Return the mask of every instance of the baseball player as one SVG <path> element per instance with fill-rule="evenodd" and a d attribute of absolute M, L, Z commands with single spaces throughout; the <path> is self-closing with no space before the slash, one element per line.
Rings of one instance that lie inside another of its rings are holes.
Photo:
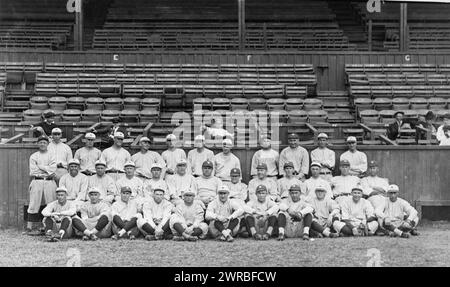
<path fill-rule="evenodd" d="M 163 190 L 165 191 L 165 195 L 164 195 L 166 200 L 170 200 L 170 195 L 167 191 L 168 191 L 168 187 L 166 181 L 162 178 L 162 172 L 163 168 L 158 162 L 151 167 L 152 178 L 146 181 L 146 185 L 144 187 L 144 198 L 149 198 L 153 197 L 153 191 L 158 188 Z"/>
<path fill-rule="evenodd" d="M 188 190 L 192 189 L 194 182 L 195 178 L 191 174 L 186 172 L 187 168 L 187 161 L 182 159 L 177 165 L 175 174 L 167 179 L 167 184 L 171 202 L 175 205 L 182 201 L 182 192 Z"/>
<path fill-rule="evenodd" d="M 378 176 L 379 169 L 377 161 L 371 160 L 369 164 L 368 176 L 361 179 L 361 185 L 363 189 L 363 193 L 365 198 L 371 203 L 375 210 L 384 203 L 386 196 L 386 192 L 389 186 L 388 178 L 382 178 Z"/>
<path fill-rule="evenodd" d="M 193 190 L 198 197 L 206 206 L 212 201 L 216 198 L 219 187 L 222 186 L 222 181 L 218 178 L 212 175 L 213 167 L 213 162 L 209 161 L 205 161 L 202 165 L 202 172 L 203 172 L 202 176 L 195 178 L 193 186 Z"/>
<path fill-rule="evenodd" d="M 241 181 L 241 173 L 240 169 L 236 168 L 235 168 L 230 171 L 230 176 L 231 180 L 232 181 L 223 183 L 228 187 L 230 191 L 229 198 L 232 199 L 238 200 L 241 204 L 245 204 L 248 198 L 248 188 L 246 184 L 242 182 Z"/>
<path fill-rule="evenodd" d="M 352 188 L 360 184 L 360 179 L 356 176 L 350 174 L 350 162 L 344 159 L 340 161 L 339 167 L 342 175 L 333 177 L 331 181 L 331 185 L 334 198 L 339 205 L 340 205 L 343 199 L 350 196 Z"/>
<path fill-rule="evenodd" d="M 387 188 L 387 197 L 382 205 L 375 211 L 380 225 L 383 228 L 389 231 L 390 236 L 396 236 L 404 238 L 409 238 L 410 235 L 419 235 L 416 229 L 419 220 L 417 211 L 405 200 L 398 197 L 399 187 L 393 184 Z"/>
<path fill-rule="evenodd" d="M 333 177 L 332 173 L 328 168 L 324 167 L 323 166 L 320 170 L 320 178 L 325 180 L 326 181 L 330 184 L 331 184 L 331 181 Z"/>
<path fill-rule="evenodd" d="M 226 185 L 222 185 L 218 191 L 218 197 L 209 204 L 206 211 L 205 220 L 210 221 L 209 228 L 209 232 L 213 238 L 217 238 L 221 241 L 233 242 L 234 240 L 233 236 L 236 236 L 240 228 L 240 219 L 244 213 L 243 206 L 238 201 L 228 198 L 230 193 L 228 188 Z"/>
<path fill-rule="evenodd" d="M 35 125 L 35 126 L 31 125 L 30 128 L 33 132 L 34 137 L 38 138 L 42 136 L 46 137 L 50 136 L 53 129 L 58 127 L 55 123 L 55 114 L 54 112 L 50 110 L 50 111 L 44 113 L 43 116 L 43 121 Z"/>
<path fill-rule="evenodd" d="M 240 168 L 240 160 L 235 155 L 231 153 L 231 149 L 234 145 L 230 139 L 224 139 L 222 142 L 222 151 L 214 156 L 214 164 L 213 168 L 215 168 L 215 176 L 225 182 L 230 180 L 230 173 L 231 169 L 236 168 Z"/>
<path fill-rule="evenodd" d="M 306 195 L 306 187 L 304 183 L 296 177 L 294 175 L 295 169 L 294 171 L 294 166 L 293 162 L 284 162 L 284 170 L 285 176 L 277 180 L 277 193 L 281 201 L 282 200 L 289 198 L 289 190 L 291 186 L 296 185 L 300 186 L 301 190 L 302 197 Z"/>
<path fill-rule="evenodd" d="M 88 189 L 95 187 L 100 193 L 100 199 L 104 201 L 109 204 L 113 204 L 112 203 L 117 192 L 117 188 L 115 183 L 112 177 L 105 173 L 106 169 L 106 164 L 103 160 L 98 160 L 95 164 L 96 173 L 88 178 Z"/>
<path fill-rule="evenodd" d="M 250 201 L 255 200 L 256 200 L 256 188 L 261 185 L 264 185 L 267 189 L 269 198 L 274 201 L 280 201 L 280 198 L 278 194 L 277 184 L 273 178 L 268 178 L 267 175 L 267 165 L 264 163 L 262 163 L 257 166 L 257 177 L 252 179 L 249 183 L 248 186 L 248 191 L 249 199 Z"/>
<path fill-rule="evenodd" d="M 68 173 L 67 169 L 68 163 L 72 158 L 72 151 L 70 147 L 65 143 L 61 142 L 62 132 L 60 128 L 54 128 L 52 131 L 52 139 L 48 146 L 48 151 L 54 155 L 56 161 L 57 167 L 55 174 L 55 180 L 58 185 L 60 179 L 63 175 Z"/>
<path fill-rule="evenodd" d="M 67 191 L 64 187 L 60 187 L 56 189 L 56 196 L 57 200 L 50 203 L 42 210 L 44 228 L 45 230 L 45 234 L 50 242 L 61 241 L 59 240 L 70 238 L 72 234 L 72 217 L 76 215 L 76 206 L 74 202 L 67 200 Z"/>
<path fill-rule="evenodd" d="M 278 171 L 279 153 L 271 148 L 271 138 L 263 138 L 260 144 L 262 148 L 253 155 L 251 167 L 251 175 L 256 178 L 257 172 L 257 166 L 262 163 L 266 164 L 268 168 L 267 172 L 267 176 L 276 178 L 278 175 Z"/>
<path fill-rule="evenodd" d="M 29 165 L 31 181 L 29 188 L 30 197 L 28 211 L 27 209 L 28 219 L 26 231 L 27 235 L 38 235 L 37 231 L 33 231 L 33 222 L 40 222 L 39 214 L 42 198 L 44 198 L 45 204 L 55 201 L 55 191 L 57 187 L 55 182 L 53 179 L 55 175 L 56 167 L 56 161 L 54 155 L 47 150 L 49 143 L 49 139 L 44 136 L 39 137 L 37 142 L 39 150 L 31 155 L 29 161 Z"/>
<path fill-rule="evenodd" d="M 95 162 L 100 159 L 101 155 L 101 151 L 94 147 L 94 142 L 96 138 L 95 134 L 91 133 L 87 133 L 85 136 L 86 145 L 75 152 L 74 158 L 78 160 L 80 164 L 81 173 L 86 174 L 84 175 L 90 176 L 95 173 Z"/>
<path fill-rule="evenodd" d="M 166 171 L 166 179 L 175 173 L 176 166 L 178 162 L 182 160 L 186 160 L 186 155 L 185 151 L 179 148 L 176 148 L 177 138 L 174 134 L 170 134 L 166 136 L 167 150 L 164 151 L 161 156 L 165 162 L 167 168 Z"/>
<path fill-rule="evenodd" d="M 309 155 L 306 149 L 305 149 L 299 145 L 299 138 L 297 134 L 290 134 L 288 137 L 289 146 L 284 149 L 280 154 L 279 171 L 280 175 L 285 176 L 284 169 L 284 164 L 289 161 L 293 162 L 294 166 L 294 175 L 298 177 L 300 180 L 304 180 L 309 170 Z"/>
<path fill-rule="evenodd" d="M 289 190 L 289 198 L 283 200 L 279 205 L 279 211 L 277 220 L 279 232 L 278 240 L 283 241 L 285 237 L 292 238 L 301 237 L 305 240 L 309 240 L 309 234 L 312 221 L 312 215 L 314 208 L 301 198 L 301 187 L 298 185 L 292 185 Z"/>
<path fill-rule="evenodd" d="M 191 190 L 188 190 L 183 193 L 183 201 L 177 205 L 170 219 L 170 227 L 173 234 L 174 235 L 173 240 L 178 241 L 188 240 L 189 241 L 195 241 L 206 238 L 208 231 L 208 225 L 204 221 L 204 209 L 200 201 L 195 201 L 195 192 Z"/>
<path fill-rule="evenodd" d="M 317 186 L 324 186 L 326 189 L 326 196 L 333 199 L 333 195 L 330 183 L 320 177 L 320 171 L 322 167 L 321 163 L 315 162 L 313 162 L 310 169 L 311 173 L 311 177 L 304 182 L 306 187 L 306 196 L 310 196 L 314 197 Z"/>
<path fill-rule="evenodd" d="M 339 234 L 331 231 L 332 226 L 335 221 L 339 221 L 340 215 L 340 209 L 338 204 L 334 200 L 327 196 L 328 191 L 327 186 L 318 184 L 315 188 L 314 195 L 307 198 L 307 202 L 314 208 L 313 219 L 311 225 L 310 235 L 317 237 L 326 237 L 335 238 L 339 236 Z"/>
<path fill-rule="evenodd" d="M 349 150 L 340 155 L 340 161 L 347 160 L 350 164 L 350 174 L 355 175 L 360 177 L 364 176 L 367 170 L 367 158 L 366 154 L 357 150 L 357 141 L 355 137 L 351 136 L 346 139 Z"/>
<path fill-rule="evenodd" d="M 322 167 L 328 169 L 331 173 L 334 169 L 335 165 L 335 152 L 327 148 L 328 142 L 328 138 L 327 134 L 321 132 L 318 136 L 318 147 L 315 149 L 311 151 L 311 161 L 314 162 L 320 163 Z"/>
<path fill-rule="evenodd" d="M 173 207 L 173 205 L 168 201 L 164 199 L 165 190 L 157 188 L 153 192 L 153 197 L 145 201 L 142 208 L 143 217 L 139 218 L 137 222 L 137 225 L 140 231 L 145 235 L 145 239 L 149 241 L 155 240 L 170 239 L 172 234 L 170 228 L 169 221 Z"/>
<path fill-rule="evenodd" d="M 76 233 L 79 235 L 83 235 L 82 240 L 97 240 L 100 238 L 107 238 L 111 237 L 111 207 L 105 202 L 101 200 L 100 191 L 97 187 L 93 187 L 88 190 L 89 201 L 84 203 L 83 204 L 80 209 L 81 217 L 76 216 L 71 220 Z"/>
<path fill-rule="evenodd" d="M 203 174 L 202 169 L 202 165 L 204 161 L 208 160 L 213 162 L 214 158 L 214 153 L 210 150 L 205 147 L 205 138 L 202 134 L 195 137 L 194 142 L 195 149 L 188 152 L 187 160 L 188 164 L 188 168 L 191 172 L 194 177 L 198 177 Z"/>
<path fill-rule="evenodd" d="M 114 144 L 110 147 L 104 150 L 101 155 L 101 159 L 105 162 L 107 167 L 106 169 L 106 173 L 113 178 L 114 181 L 116 181 L 123 176 L 125 172 L 124 172 L 123 168 L 126 162 L 131 161 L 131 156 L 129 152 L 122 147 L 123 142 L 124 138 L 124 134 L 121 132 L 116 132 L 114 135 Z"/>
<path fill-rule="evenodd" d="M 112 230 L 113 234 L 111 238 L 114 240 L 127 236 L 131 240 L 133 240 L 139 235 L 139 231 L 137 225 L 137 220 L 143 216 L 139 212 L 139 204 L 136 199 L 132 199 L 132 188 L 124 185 L 121 189 L 121 194 L 119 199 L 114 202 L 111 207 L 112 221 Z"/>
<path fill-rule="evenodd" d="M 343 236 L 363 236 L 374 235 L 378 228 L 378 224 L 377 217 L 375 216 L 373 207 L 368 201 L 362 198 L 362 187 L 357 186 L 351 189 L 351 197 L 347 197 L 340 202 L 341 216 L 341 221 L 333 221 L 333 228 Z"/>
<path fill-rule="evenodd" d="M 141 137 L 139 142 L 141 149 L 140 151 L 132 156 L 131 159 L 135 164 L 136 168 L 136 176 L 140 178 L 146 186 L 146 181 L 152 178 L 152 174 L 151 169 L 153 165 L 157 164 L 164 169 L 165 163 L 163 159 L 159 153 L 149 150 L 151 141 L 148 137 Z M 162 170 L 162 174 L 164 174 L 164 170 Z"/>
<path fill-rule="evenodd" d="M 131 199 L 136 199 L 140 203 L 144 197 L 144 186 L 142 180 L 135 176 L 135 164 L 133 161 L 129 161 L 124 164 L 125 176 L 116 181 L 116 191 L 120 191 L 124 187 L 128 187 L 132 190 Z M 115 199 L 117 201 L 121 198 L 121 194 L 116 194 Z"/>
<path fill-rule="evenodd" d="M 71 159 L 68 164 L 69 169 L 69 173 L 62 176 L 59 182 L 59 187 L 65 187 L 67 194 L 67 200 L 71 201 L 75 201 L 76 206 L 79 207 L 83 201 L 87 201 L 88 180 L 87 176 L 79 172 L 80 162 L 76 159 Z"/>
<path fill-rule="evenodd" d="M 279 206 L 273 201 L 267 197 L 268 193 L 267 188 L 263 185 L 259 185 L 256 189 L 256 199 L 252 200 L 252 199 L 246 204 L 245 213 L 246 213 L 245 218 L 246 223 L 252 237 L 256 240 L 268 240 L 271 236 L 276 223 L 277 223 L 277 214 L 279 210 Z"/>

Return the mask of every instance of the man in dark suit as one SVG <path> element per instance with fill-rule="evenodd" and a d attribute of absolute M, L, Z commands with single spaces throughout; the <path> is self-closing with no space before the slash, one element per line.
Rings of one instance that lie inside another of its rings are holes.
<path fill-rule="evenodd" d="M 89 131 L 93 133 L 101 140 L 100 145 L 100 149 L 102 150 L 108 148 L 113 145 L 114 141 L 114 134 L 118 132 L 122 132 L 125 136 L 125 138 L 129 137 L 129 135 L 125 127 L 120 126 L 120 118 L 112 118 L 112 122 L 103 122 L 96 128 Z"/>
<path fill-rule="evenodd" d="M 55 123 L 55 114 L 52 110 L 45 112 L 43 115 L 43 121 L 35 125 L 35 126 L 31 125 L 30 129 L 33 130 L 33 136 L 36 137 L 44 136 L 48 137 L 50 136 L 53 129 L 58 127 Z"/>
<path fill-rule="evenodd" d="M 415 124 L 408 120 L 404 120 L 404 115 L 406 114 L 402 111 L 397 111 L 394 115 L 395 120 L 396 121 L 388 125 L 387 132 L 387 137 L 391 140 L 395 140 L 400 137 L 400 130 L 403 128 L 407 128 L 412 129 L 415 125 Z"/>

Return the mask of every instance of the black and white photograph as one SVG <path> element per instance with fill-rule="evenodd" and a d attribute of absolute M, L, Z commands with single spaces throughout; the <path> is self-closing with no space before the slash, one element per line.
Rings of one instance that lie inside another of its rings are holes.
<path fill-rule="evenodd" d="M 286 267 L 450 267 L 450 0 L 413 1 L 375 0 L 0 0 L 0 267 L 165 267 L 171 272 L 153 268 L 147 274 L 165 277 L 163 286 L 219 286 L 227 283 L 280 286 L 301 272 Z"/>

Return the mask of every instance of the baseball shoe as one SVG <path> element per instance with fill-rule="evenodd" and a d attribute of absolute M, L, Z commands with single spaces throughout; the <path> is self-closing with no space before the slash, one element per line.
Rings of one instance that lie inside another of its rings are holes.
<path fill-rule="evenodd" d="M 219 241 L 226 241 L 226 237 L 223 235 L 220 236 L 216 239 Z"/>
<path fill-rule="evenodd" d="M 52 230 L 48 230 L 45 232 L 45 236 L 49 238 L 53 237 L 53 235 L 54 235 Z"/>
<path fill-rule="evenodd" d="M 190 235 L 188 238 L 188 241 L 194 242 L 198 240 L 198 237 Z"/>
<path fill-rule="evenodd" d="M 402 232 L 401 236 L 399 237 L 404 238 L 410 238 L 410 234 L 405 232 Z"/>
<path fill-rule="evenodd" d="M 63 238 L 63 237 L 60 233 L 56 233 L 58 234 L 54 234 L 51 238 L 48 239 L 49 242 L 58 242 L 62 240 Z"/>
<path fill-rule="evenodd" d="M 95 234 L 91 234 L 90 239 L 93 241 L 97 241 L 99 239 Z"/>
<path fill-rule="evenodd" d="M 171 240 L 176 241 L 184 241 L 184 237 L 180 236 L 173 236 L 173 239 Z M 148 235 L 147 235 L 146 238 L 148 241 L 147 236 L 150 236 Z"/>
<path fill-rule="evenodd" d="M 112 235 L 111 238 L 113 240 L 118 240 L 119 238 L 119 236 L 117 235 Z"/>
<path fill-rule="evenodd" d="M 87 235 L 83 235 L 82 240 L 84 241 L 88 241 L 90 239 Z"/>
<path fill-rule="evenodd" d="M 317 238 L 323 238 L 324 237 L 323 234 L 319 233 L 318 233 L 316 237 Z"/>
<path fill-rule="evenodd" d="M 279 241 L 284 241 L 285 239 L 285 234 L 283 233 L 279 233 L 279 235 L 277 239 Z"/>
<path fill-rule="evenodd" d="M 266 234 L 262 235 L 262 240 L 264 240 L 265 241 L 270 239 L 270 235 L 268 233 L 264 233 Z"/>
<path fill-rule="evenodd" d="M 384 236 L 389 235 L 386 230 L 384 230 L 378 229 L 375 234 L 377 236 Z"/>
<path fill-rule="evenodd" d="M 150 241 L 152 241 L 156 240 L 155 236 L 153 235 L 146 235 L 145 238 L 145 240 Z"/>
<path fill-rule="evenodd" d="M 231 235 L 230 233 L 226 238 L 226 241 L 229 242 L 233 242 L 234 240 L 234 239 Z"/>
<path fill-rule="evenodd" d="M 31 236 L 40 236 L 41 234 L 42 233 L 38 230 L 28 230 L 26 233 L 26 235 Z"/>
<path fill-rule="evenodd" d="M 264 240 L 261 238 L 263 238 L 261 234 L 257 233 L 256 232 L 253 236 L 254 239 L 257 240 Z"/>
<path fill-rule="evenodd" d="M 412 230 L 411 230 L 410 234 L 413 236 L 417 236 L 421 234 L 415 229 L 414 229 Z"/>
<path fill-rule="evenodd" d="M 162 235 L 155 235 L 155 239 L 158 240 L 163 240 L 164 238 L 164 236 Z"/>
<path fill-rule="evenodd" d="M 304 233 L 302 237 L 303 240 L 310 240 L 310 238 L 308 234 L 306 233 Z"/>
<path fill-rule="evenodd" d="M 163 238 L 166 240 L 172 240 L 174 236 L 172 235 L 174 234 L 168 234 Z"/>
<path fill-rule="evenodd" d="M 45 235 L 46 233 L 45 228 L 43 227 L 39 228 L 38 230 L 40 234 L 41 235 Z"/>
<path fill-rule="evenodd" d="M 389 236 L 392 237 L 396 237 L 396 234 L 394 232 L 390 231 L 389 232 Z"/>
<path fill-rule="evenodd" d="M 134 235 L 130 235 L 129 238 L 129 240 L 135 240 L 136 238 L 136 236 Z"/>
<path fill-rule="evenodd" d="M 203 240 L 207 238 L 207 234 L 200 234 L 202 235 L 198 236 L 199 240 Z"/>
<path fill-rule="evenodd" d="M 329 238 L 338 238 L 339 236 L 339 234 L 337 233 L 330 233 Z"/>
<path fill-rule="evenodd" d="M 340 232 L 339 235 L 339 237 L 348 237 L 342 232 Z"/>
<path fill-rule="evenodd" d="M 249 233 L 246 231 L 242 231 L 244 232 L 239 233 L 239 237 L 244 238 L 248 238 L 249 237 Z"/>

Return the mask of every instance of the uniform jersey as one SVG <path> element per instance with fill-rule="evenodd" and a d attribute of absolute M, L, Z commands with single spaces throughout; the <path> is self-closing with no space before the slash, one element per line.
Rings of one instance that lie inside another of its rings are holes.
<path fill-rule="evenodd" d="M 338 216 L 340 213 L 340 208 L 338 204 L 333 199 L 324 197 L 326 198 L 319 200 L 316 196 L 312 196 L 307 199 L 307 202 L 311 205 L 314 210 L 313 215 L 315 220 L 317 220 L 321 225 L 325 224 L 325 223 L 330 215 L 334 216 Z"/>
<path fill-rule="evenodd" d="M 241 170 L 240 161 L 235 155 L 231 153 L 225 156 L 223 152 L 220 153 L 215 155 L 214 157 L 214 161 L 213 161 L 215 168 L 215 176 L 219 178 L 224 181 L 229 181 L 231 180 L 230 176 L 230 172 L 233 168 L 237 168 Z"/>
<path fill-rule="evenodd" d="M 174 175 L 168 178 L 167 180 L 167 184 L 169 191 L 170 195 L 174 198 L 181 198 L 183 192 L 190 190 L 192 190 L 195 178 L 190 174 L 186 174 L 182 176 L 178 174 L 174 174 Z"/>
<path fill-rule="evenodd" d="M 82 147 L 75 152 L 74 158 L 78 160 L 80 163 L 80 170 L 83 171 L 95 172 L 95 162 L 99 160 L 101 156 L 101 152 L 100 150 L 96 148 L 92 148 Z"/>
<path fill-rule="evenodd" d="M 65 187 L 67 190 L 67 200 L 79 200 L 84 201 L 88 200 L 87 196 L 88 186 L 88 177 L 82 173 L 78 173 L 74 178 L 69 172 L 61 177 L 59 184 L 60 187 Z"/>
<path fill-rule="evenodd" d="M 281 211 L 286 212 L 290 214 L 300 212 L 303 216 L 307 214 L 312 213 L 314 210 L 311 205 L 304 200 L 300 199 L 299 201 L 294 202 L 291 197 L 284 199 L 279 205 L 280 212 Z"/>
<path fill-rule="evenodd" d="M 68 164 L 69 161 L 73 158 L 72 155 L 72 151 L 68 145 L 64 143 L 60 142 L 56 144 L 55 142 L 51 141 L 48 146 L 48 151 L 52 154 L 54 155 L 55 160 L 57 164 L 62 164 L 63 168 L 67 168 Z"/>
<path fill-rule="evenodd" d="M 161 178 L 156 180 L 156 179 L 153 178 L 147 181 L 146 180 L 146 185 L 144 188 L 144 196 L 145 198 L 152 197 L 153 193 L 153 191 L 157 188 L 159 188 L 165 190 L 165 194 L 164 195 L 165 199 L 170 200 L 171 195 L 169 192 L 168 186 L 166 181 L 162 179 Z"/>
<path fill-rule="evenodd" d="M 123 148 L 118 149 L 113 146 L 111 146 L 103 151 L 101 157 L 101 158 L 105 163 L 106 161 L 107 170 L 115 169 L 116 170 L 120 171 L 124 171 L 124 166 L 126 162 L 131 160 L 131 156 L 129 152 Z"/>
<path fill-rule="evenodd" d="M 94 204 L 89 201 L 82 203 L 80 210 L 82 220 L 83 219 L 92 218 L 96 218 L 102 215 L 105 215 L 109 217 L 111 212 L 111 208 L 110 207 L 106 202 L 102 201 L 99 202 Z"/>
<path fill-rule="evenodd" d="M 246 184 L 239 181 L 239 182 L 235 184 L 230 181 L 231 182 L 226 182 L 225 184 L 230 190 L 229 198 L 232 199 L 236 199 L 244 201 L 246 201 L 248 196 L 248 187 Z"/>
<path fill-rule="evenodd" d="M 350 223 L 355 226 L 359 225 L 361 223 L 365 224 L 368 218 L 374 216 L 374 211 L 372 205 L 366 200 L 362 198 L 360 200 L 357 204 L 354 202 L 352 196 L 344 199 L 340 205 L 342 217 L 342 220 Z"/>
<path fill-rule="evenodd" d="M 45 217 L 50 217 L 52 213 L 59 213 L 64 216 L 68 216 L 70 217 L 76 215 L 76 206 L 74 202 L 72 201 L 67 200 L 65 204 L 61 205 L 57 200 L 48 204 L 42 211 L 42 215 Z"/>
<path fill-rule="evenodd" d="M 345 176 L 336 176 L 332 178 L 331 183 L 332 190 L 335 197 L 342 194 L 347 194 L 348 196 L 351 192 L 353 187 L 355 187 L 360 183 L 360 179 L 357 177 L 352 175 L 349 175 Z"/>
<path fill-rule="evenodd" d="M 387 218 L 399 220 L 403 221 L 406 214 L 409 220 L 415 220 L 419 214 L 417 212 L 406 200 L 399 198 L 393 203 L 389 198 L 386 198 L 383 204 L 378 208 L 377 207 L 376 213 L 377 217 L 382 218 Z"/>
<path fill-rule="evenodd" d="M 135 176 L 134 175 L 131 179 L 126 176 L 124 176 L 117 180 L 116 183 L 117 190 L 116 197 L 116 201 L 120 198 L 121 188 L 127 186 L 131 188 L 131 198 L 135 198 L 139 196 L 144 198 L 144 188 L 142 180 Z"/>
<path fill-rule="evenodd" d="M 144 202 L 142 209 L 143 215 L 145 219 L 151 219 L 147 222 L 149 222 L 151 226 L 153 221 L 153 226 L 151 227 L 154 227 L 154 221 L 160 221 L 161 226 L 164 226 L 165 222 L 169 220 L 172 210 L 173 206 L 170 202 L 166 200 L 162 200 L 160 203 L 156 203 L 156 201 L 152 198 L 150 198 Z"/>
<path fill-rule="evenodd" d="M 151 169 L 151 168 L 154 164 L 158 164 L 163 167 L 165 167 L 165 162 L 159 153 L 152 151 L 147 151 L 144 153 L 141 151 L 132 156 L 131 159 L 135 164 L 136 168 L 135 173 L 136 171 L 136 175 L 138 175 L 143 176 L 149 179 L 152 178 Z M 163 175 L 164 169 L 164 168 L 163 168 L 162 173 Z"/>
<path fill-rule="evenodd" d="M 197 149 L 194 149 L 188 152 L 187 160 L 187 164 L 188 168 L 191 172 L 193 175 L 200 176 L 202 175 L 202 163 L 208 160 L 212 162 L 214 161 L 214 153 L 210 150 L 206 148 L 203 148 L 203 150 L 200 154 Z"/>
<path fill-rule="evenodd" d="M 266 150 L 263 149 L 259 150 L 253 155 L 251 167 L 251 175 L 257 175 L 257 171 L 256 167 L 260 164 L 264 164 L 263 163 L 267 165 L 267 176 L 276 176 L 278 175 L 278 171 L 279 153 L 276 151 L 272 149 Z"/>
<path fill-rule="evenodd" d="M 284 166 L 285 162 L 293 162 L 294 166 L 294 170 L 298 173 L 302 173 L 307 175 L 309 171 L 309 155 L 306 149 L 302 147 L 298 146 L 297 148 L 293 149 L 291 147 L 287 147 L 280 152 L 279 171 L 279 175 L 285 175 Z"/>
<path fill-rule="evenodd" d="M 268 198 L 263 202 L 259 202 L 258 200 L 253 200 L 249 201 L 246 205 L 245 212 L 250 214 L 258 212 L 263 212 L 270 216 L 271 215 L 276 215 L 276 214 L 279 210 L 279 206 L 273 201 Z"/>
<path fill-rule="evenodd" d="M 231 216 L 232 219 L 237 218 L 243 215 L 244 211 L 241 207 L 241 206 L 237 201 L 233 199 L 229 199 L 225 202 L 220 201 L 219 197 L 209 204 L 206 211 L 205 218 L 207 220 L 216 220 L 218 216 L 227 217 L 227 218 Z"/>
<path fill-rule="evenodd" d="M 311 162 L 317 162 L 323 165 L 324 164 L 328 166 L 332 169 L 334 169 L 335 165 L 335 152 L 327 148 L 317 148 L 311 151 Z"/>
<path fill-rule="evenodd" d="M 315 191 L 317 186 L 324 186 L 326 190 L 326 197 L 331 198 L 333 198 L 333 195 L 330 183 L 327 181 L 319 177 L 320 178 L 315 178 L 311 177 L 304 182 L 306 189 L 306 196 L 309 197 L 315 197 Z"/>
<path fill-rule="evenodd" d="M 216 198 L 219 187 L 222 185 L 222 181 L 218 178 L 214 176 L 211 176 L 207 178 L 203 176 L 195 178 L 193 186 L 193 190 L 196 194 L 200 200 L 204 202 L 209 199 L 214 199 Z"/>
<path fill-rule="evenodd" d="M 361 179 L 361 186 L 363 189 L 363 193 L 368 196 L 374 191 L 373 188 L 376 187 L 381 188 L 386 192 L 388 188 L 389 184 L 389 183 L 387 178 L 383 178 L 376 176 L 368 176 Z"/>
<path fill-rule="evenodd" d="M 132 219 L 133 217 L 137 217 L 139 212 L 139 205 L 137 201 L 132 199 L 130 199 L 127 203 L 119 199 L 119 200 L 113 203 L 111 207 L 111 210 L 112 216 L 118 215 L 122 220 L 128 221 Z"/>
<path fill-rule="evenodd" d="M 187 225 L 189 226 L 193 224 L 198 224 L 204 221 L 204 210 L 202 206 L 199 202 L 195 201 L 189 206 L 187 205 L 183 202 L 177 205 L 174 211 L 174 214 L 179 217 L 184 219 Z"/>
<path fill-rule="evenodd" d="M 295 177 L 290 178 L 284 177 L 277 180 L 277 185 L 278 195 L 279 195 L 281 199 L 288 198 L 289 196 L 289 190 L 291 186 L 295 185 L 299 185 L 301 189 L 302 196 L 306 196 L 307 192 L 305 184 L 300 180 Z"/>
<path fill-rule="evenodd" d="M 43 152 L 37 151 L 30 156 L 29 161 L 30 176 L 43 177 L 45 177 L 56 172 L 56 162 L 55 157 L 52 153 L 48 152 L 49 151 Z"/>
<path fill-rule="evenodd" d="M 358 151 L 353 152 L 347 151 L 340 155 L 340 161 L 345 160 L 347 160 L 350 164 L 350 174 L 354 175 L 358 175 L 360 173 L 366 172 L 367 170 L 367 157 L 365 153 Z"/>
<path fill-rule="evenodd" d="M 111 204 L 114 199 L 114 197 L 117 193 L 117 190 L 116 185 L 113 179 L 113 178 L 106 174 L 105 174 L 101 177 L 100 178 L 97 174 L 90 176 L 88 179 L 88 189 L 92 187 L 95 187 L 99 189 L 100 193 L 100 198 L 105 201 Z"/>
<path fill-rule="evenodd" d="M 177 170 L 176 169 L 177 163 L 179 163 L 182 159 L 186 160 L 186 154 L 183 150 L 179 148 L 175 148 L 172 152 L 172 150 L 166 150 L 162 153 L 162 157 L 165 162 L 167 169 L 171 169 L 173 171 Z"/>
<path fill-rule="evenodd" d="M 277 185 L 274 179 L 270 178 L 266 178 L 262 180 L 258 178 L 255 178 L 249 181 L 248 189 L 249 201 L 256 200 L 256 188 L 260 185 L 264 185 L 267 189 L 268 193 L 268 197 L 275 202 L 278 198 L 278 194 Z"/>

